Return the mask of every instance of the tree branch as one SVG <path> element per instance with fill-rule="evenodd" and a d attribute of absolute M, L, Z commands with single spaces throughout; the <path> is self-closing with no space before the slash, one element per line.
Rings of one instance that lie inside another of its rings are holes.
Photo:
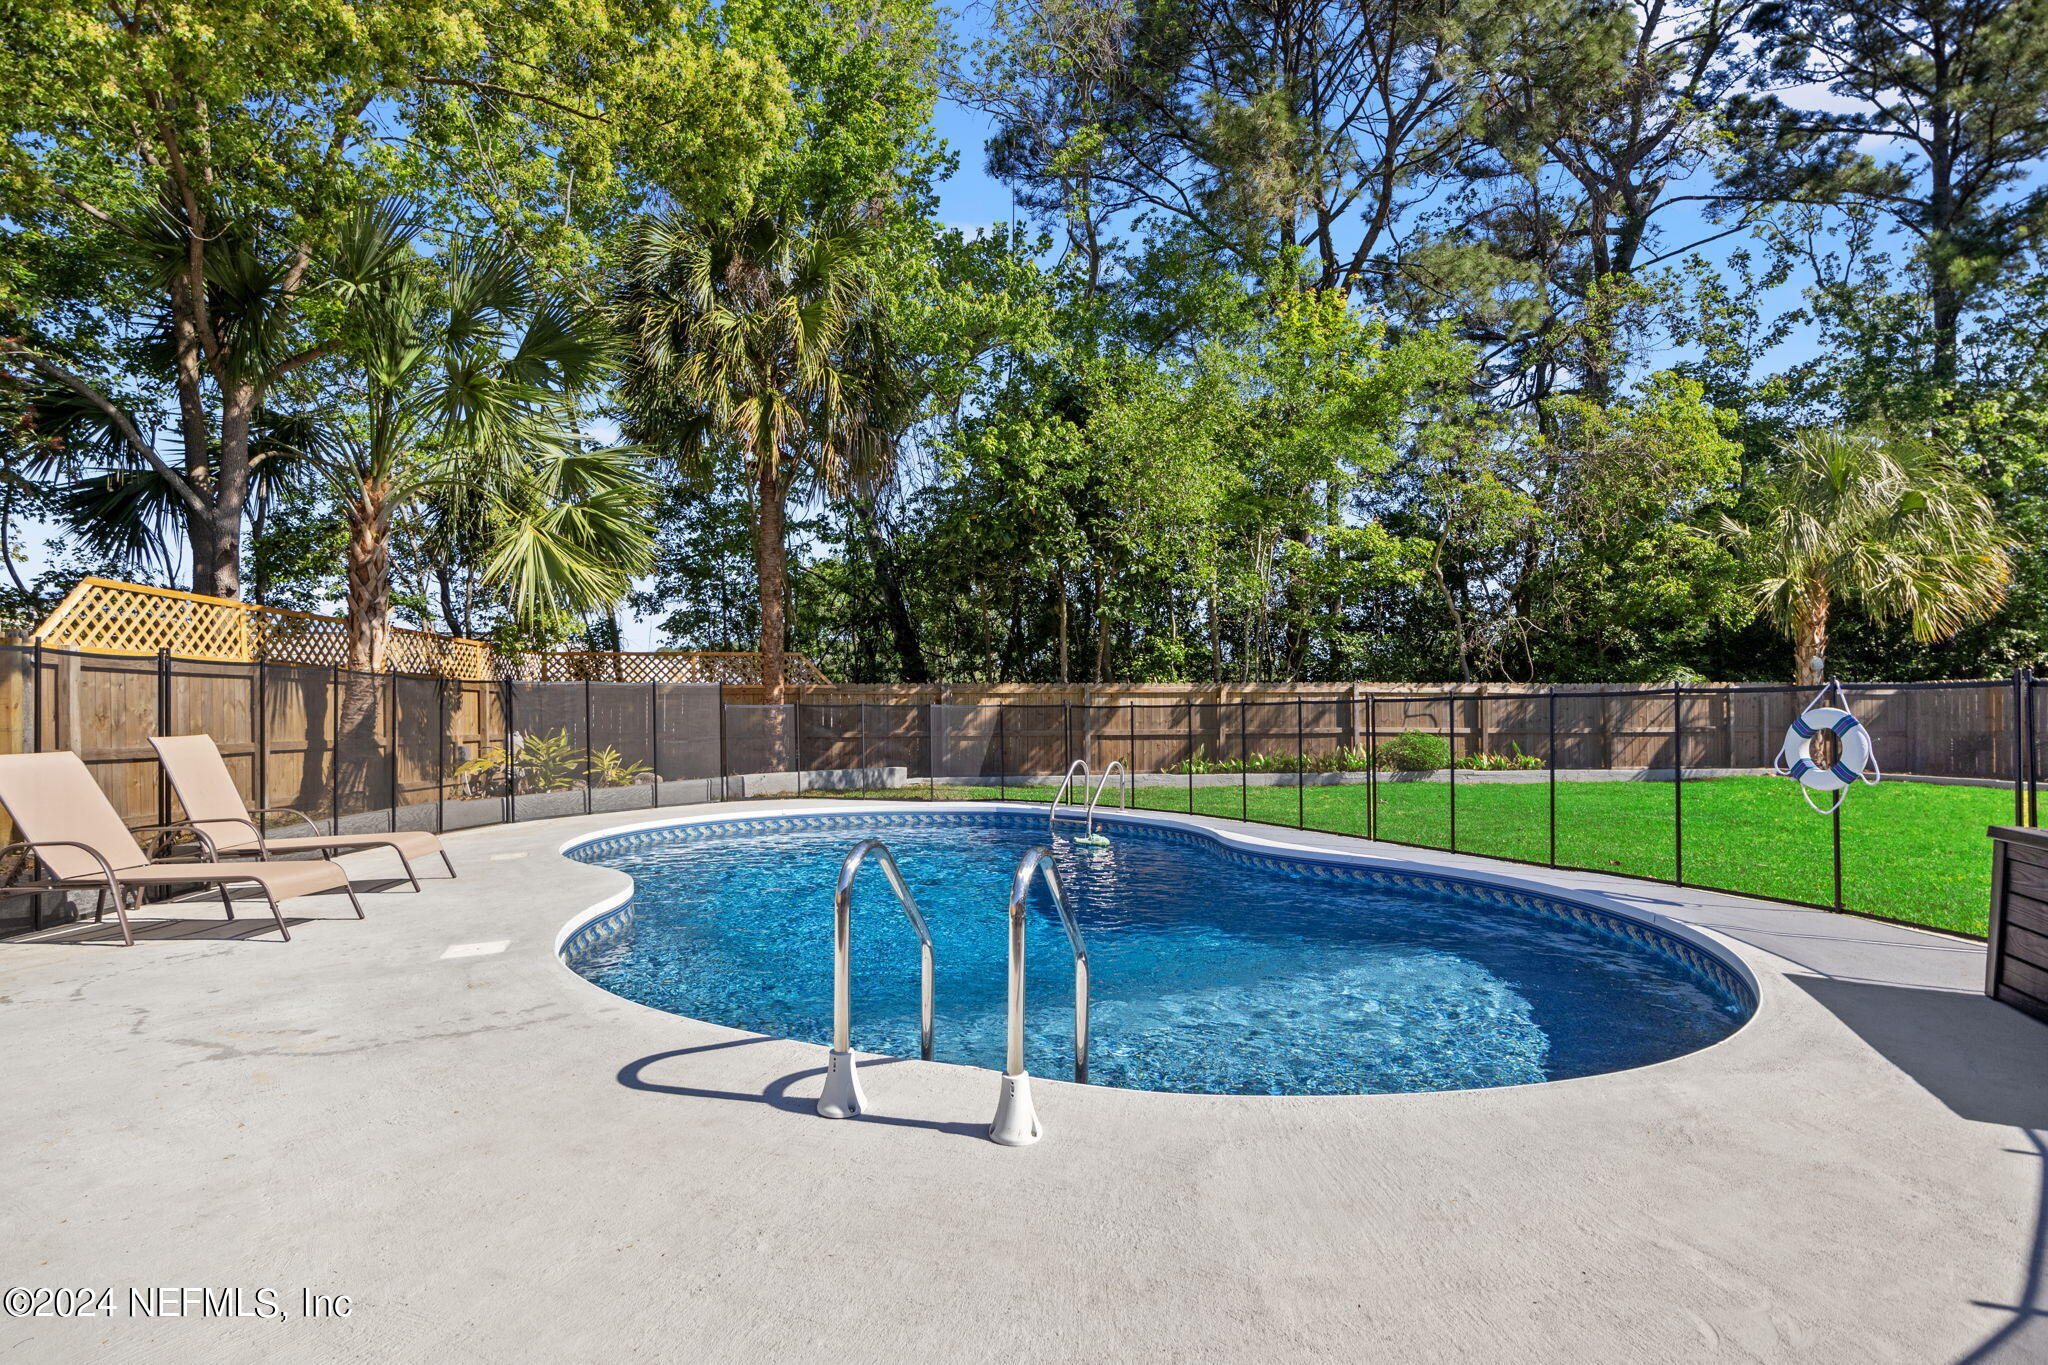
<path fill-rule="evenodd" d="M 51 358 L 23 347 L 15 339 L 0 339 L 0 354 L 20 356 L 41 373 L 88 401 L 103 413 L 132 451 L 162 476 L 189 510 L 199 513 L 209 511 L 208 503 L 179 472 L 161 458 L 150 443 L 144 440 L 128 415 L 84 379 L 72 373 Z"/>
<path fill-rule="evenodd" d="M 608 122 L 608 115 L 585 111 L 533 92 L 523 91 L 489 82 L 450 76 L 421 76 L 421 80 L 425 85 L 457 87 L 479 93 L 499 94 L 536 102 L 570 115 L 592 122 Z"/>

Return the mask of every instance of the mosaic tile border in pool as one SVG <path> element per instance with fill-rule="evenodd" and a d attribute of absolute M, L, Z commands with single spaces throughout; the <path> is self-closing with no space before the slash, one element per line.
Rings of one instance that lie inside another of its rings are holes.
<path fill-rule="evenodd" d="M 1095 823 L 1161 841 L 1204 845 L 1238 863 L 1281 874 L 1453 895 L 1492 905 L 1561 919 L 1578 927 L 1649 950 L 1679 965 L 1749 1015 L 1758 1002 L 1753 985 L 1715 954 L 1641 920 L 1571 900 L 1444 874 L 1416 874 L 1322 859 L 1312 853 L 1262 854 L 1238 849 L 1212 832 L 1122 819 L 1098 812 Z M 657 843 L 682 843 L 777 833 L 835 825 L 893 828 L 940 825 L 1014 828 L 1043 825 L 1045 817 L 1013 811 L 881 811 L 868 813 L 836 812 L 742 818 L 663 826 L 592 838 L 564 850 L 566 857 L 586 863 Z M 632 900 L 581 925 L 562 945 L 561 956 L 572 965 L 589 951 L 627 931 L 633 920 Z"/>
<path fill-rule="evenodd" d="M 630 898 L 622 904 L 598 915 L 581 925 L 561 943 L 559 953 L 563 960 L 573 966 L 593 950 L 615 939 L 632 927 L 635 920 L 635 902 Z"/>

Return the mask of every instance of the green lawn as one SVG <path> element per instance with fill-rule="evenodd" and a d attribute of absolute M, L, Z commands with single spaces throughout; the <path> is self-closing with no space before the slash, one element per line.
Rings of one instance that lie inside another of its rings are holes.
<path fill-rule="evenodd" d="M 1556 860 L 1563 865 L 1672 879 L 1677 796 L 1683 801 L 1683 879 L 1690 884 L 1822 904 L 1833 902 L 1832 821 L 1809 810 L 1790 783 L 1769 776 L 1687 780 L 1679 791 L 1661 782 L 1561 782 L 1556 785 Z M 1997 789 L 1890 781 L 1852 791 L 1842 810 L 1842 905 L 1851 910 L 1978 935 L 1985 933 L 1991 854 L 1984 827 L 2013 820 L 2012 795 Z M 1365 836 L 1372 794 L 1376 789 L 1378 837 L 1437 848 L 1451 848 L 1451 788 L 1444 782 L 1381 782 L 1378 786 L 1270 787 L 1204 786 L 1192 791 L 1193 812 Z M 1456 851 L 1548 862 L 1550 855 L 1550 783 L 1459 783 L 1456 793 Z M 847 794 L 891 798 L 988 799 L 999 795 L 995 787 L 944 785 Z M 1188 812 L 1191 793 L 1185 786 L 1136 788 L 1132 800 L 1143 808 Z M 1008 788 L 1013 800 L 1050 800 L 1052 787 Z"/>

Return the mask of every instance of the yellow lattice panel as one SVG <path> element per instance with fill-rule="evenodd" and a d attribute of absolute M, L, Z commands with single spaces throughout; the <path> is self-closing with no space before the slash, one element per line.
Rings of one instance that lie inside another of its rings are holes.
<path fill-rule="evenodd" d="M 94 653 L 151 656 L 166 651 L 180 658 L 344 668 L 348 660 L 347 623 L 339 618 L 284 610 L 164 588 L 87 577 L 76 586 L 30 637 L 43 644 Z M 398 628 L 391 633 L 386 663 L 394 671 L 466 679 L 761 685 L 758 655 L 750 652 L 676 651 L 615 653 L 583 651 L 500 656 L 484 641 Z M 827 684 L 830 680 L 803 654 L 788 654 L 785 665 L 788 681 L 797 684 Z"/>
<path fill-rule="evenodd" d="M 565 651 L 552 653 L 525 653 L 505 660 L 506 676 L 521 681 L 569 681 L 713 684 L 740 686 L 761 686 L 759 656 L 752 652 L 688 651 L 627 652 Z M 785 677 L 793 684 L 829 684 L 829 680 L 807 655 L 785 654 Z"/>

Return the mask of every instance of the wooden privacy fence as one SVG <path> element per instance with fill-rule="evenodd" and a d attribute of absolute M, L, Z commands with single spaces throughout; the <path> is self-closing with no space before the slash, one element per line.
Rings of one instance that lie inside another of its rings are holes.
<path fill-rule="evenodd" d="M 344 668 L 348 660 L 347 624 L 342 618 L 265 607 L 235 600 L 97 578 L 82 579 L 30 636 L 33 641 L 58 648 L 128 657 L 152 657 L 165 652 L 182 659 Z M 570 652 L 501 654 L 485 641 L 394 628 L 386 653 L 391 671 L 467 680 L 591 681 L 760 685 L 759 660 L 754 653 L 679 651 L 632 653 Z M 786 676 L 797 683 L 820 684 L 829 681 L 807 657 L 787 655 Z"/>
<path fill-rule="evenodd" d="M 884 684 L 795 688 L 784 758 L 798 770 L 892 763 L 924 772 L 929 741 L 936 776 L 950 778 L 1061 772 L 1076 757 L 1098 769 L 1115 759 L 1134 772 L 1166 772 L 1194 759 L 1213 764 L 1327 759 L 1341 749 L 1358 753 L 1408 730 L 1440 735 L 1459 758 L 1529 756 L 1561 769 L 1670 770 L 1678 753 L 1687 769 L 1765 769 L 1773 763 L 1789 723 L 1811 699 L 1811 689 L 1733 684 L 1622 687 L 1493 685 L 1481 688 L 1395 684 L 1039 686 L 917 686 Z M 2017 771 L 2015 688 L 2008 682 L 1851 685 L 1851 703 L 1873 734 L 1886 771 L 1943 778 L 2010 781 Z M 727 687 L 726 703 L 757 707 L 759 689 Z"/>
<path fill-rule="evenodd" d="M 954 782 L 1058 774 L 1077 757 L 1099 770 L 1115 759 L 1136 774 L 1184 771 L 1191 760 L 1210 767 L 1358 766 L 1365 752 L 1407 731 L 1438 735 L 1458 758 L 1523 756 L 1559 770 L 1699 770 L 1763 770 L 1773 762 L 1788 722 L 1809 700 L 1804 690 L 1737 685 L 1660 688 L 1466 690 L 1317 685 L 1274 687 L 1147 685 L 1122 688 L 806 686 L 782 707 L 758 705 L 758 689 L 641 674 L 642 680 L 461 678 L 422 673 L 363 674 L 329 666 L 94 654 L 21 644 L 0 647 L 0 750 L 77 750 L 135 824 L 167 817 L 149 734 L 211 733 L 251 797 L 333 819 L 391 810 L 394 822 L 477 823 L 508 817 L 487 802 L 536 794 L 520 784 L 623 786 L 726 775 L 900 768 L 913 777 Z M 2005 682 L 1850 686 L 1849 701 L 1874 736 L 1879 760 L 1890 774 L 2009 783 L 2022 769 L 2014 685 Z M 481 761 L 532 745 L 529 779 Z"/>
<path fill-rule="evenodd" d="M 291 806 L 342 830 L 435 829 L 817 790 L 915 787 L 921 796 L 1045 796 L 1071 761 L 1120 762 L 1150 789 L 1185 786 L 1186 808 L 1250 819 L 1262 786 L 1292 785 L 1292 823 L 1309 824 L 1309 787 L 1366 781 L 1363 828 L 1333 805 L 1320 813 L 1340 831 L 1458 850 L 1458 790 L 1468 782 L 1548 781 L 1548 848 L 1466 846 L 1465 850 L 1684 882 L 1682 812 L 1692 779 L 1768 769 L 1788 723 L 1811 699 L 1804 689 L 1747 686 L 1465 689 L 1352 685 L 931 688 L 808 686 L 787 704 L 760 705 L 757 688 L 696 682 L 491 678 L 351 671 L 333 666 L 102 654 L 0 643 L 0 751 L 75 750 L 132 825 L 160 823 L 180 814 L 147 741 L 152 734 L 211 734 L 252 805 Z M 2039 690 L 2025 673 L 2011 681 L 1853 685 L 1846 700 L 1868 727 L 1887 775 L 2011 786 L 2015 824 L 2033 822 Z M 1671 789 L 1669 850 L 1634 866 L 1578 848 L 1598 827 L 1559 828 L 1560 781 L 1680 778 Z M 1846 882 L 1838 816 L 1833 850 L 1791 883 L 1737 860 L 1720 889 L 1887 914 L 1883 891 Z M 1383 785 L 1399 778 L 1444 782 L 1441 832 L 1376 822 Z M 1371 778 L 1369 752 L 1399 735 L 1440 736 L 1437 751 L 1463 760 L 1450 770 Z M 1516 758 L 1541 771 L 1459 774 L 1480 756 Z M 1301 783 L 1287 775 L 1300 768 L 1332 774 Z M 1237 799 L 1215 804 L 1225 783 Z"/>
<path fill-rule="evenodd" d="M 717 685 L 655 683 L 629 686 L 466 679 L 395 673 L 377 674 L 293 664 L 131 658 L 13 645 L 0 647 L 0 752 L 68 749 L 79 753 L 130 824 L 155 823 L 178 813 L 148 741 L 150 735 L 204 733 L 214 737 L 251 805 L 293 805 L 317 822 L 367 828 L 455 828 L 578 809 L 631 808 L 681 794 L 659 792 L 655 780 L 701 782 L 719 775 Z"/>

